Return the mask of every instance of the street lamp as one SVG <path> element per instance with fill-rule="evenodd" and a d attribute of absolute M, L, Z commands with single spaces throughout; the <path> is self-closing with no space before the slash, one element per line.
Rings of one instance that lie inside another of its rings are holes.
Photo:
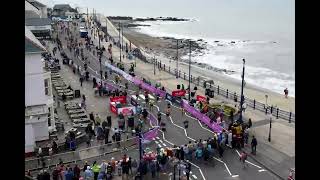
<path fill-rule="evenodd" d="M 191 44 L 192 42 L 189 38 L 189 87 L 188 85 L 189 89 L 189 94 L 188 99 L 190 103 L 191 100 L 191 84 L 190 86 L 191 82 Z"/>
<path fill-rule="evenodd" d="M 268 95 L 265 95 L 266 101 L 265 107 L 266 111 L 266 115 L 267 115 L 268 105 L 267 103 Z"/>
<path fill-rule="evenodd" d="M 272 121 L 272 117 L 273 119 L 271 112 L 268 117 L 269 117 L 270 121 L 269 132 L 268 141 L 271 142 L 271 135 Z"/>
<path fill-rule="evenodd" d="M 176 60 L 176 78 L 180 77 L 179 76 L 178 71 L 178 62 L 179 58 L 178 54 L 179 56 L 178 52 L 179 46 L 179 41 L 182 39 L 175 39 L 177 40 L 176 51 L 177 51 L 176 58 L 177 62 Z"/>
<path fill-rule="evenodd" d="M 140 168 L 140 180 L 142 180 L 142 158 L 143 154 L 142 145 L 142 134 L 140 130 L 139 135 L 139 154 L 140 164 L 139 162 Z"/>
<path fill-rule="evenodd" d="M 121 27 L 121 23 L 119 21 L 119 44 L 120 46 L 119 47 L 120 51 L 119 49 L 120 53 L 120 63 L 121 61 L 121 57 L 122 59 L 121 55 L 122 57 L 121 52 L 121 40 L 120 42 L 121 38 L 120 40 Z"/>
<path fill-rule="evenodd" d="M 156 65 L 156 60 L 154 55 L 153 61 L 154 67 L 154 75 L 156 75 L 156 67 L 155 69 Z"/>
<path fill-rule="evenodd" d="M 240 109 L 239 123 L 242 123 L 243 122 L 242 117 L 243 106 L 244 100 L 243 90 L 244 88 L 244 83 L 245 67 L 245 59 L 243 59 L 243 67 L 242 78 L 241 93 L 240 108 Z"/>

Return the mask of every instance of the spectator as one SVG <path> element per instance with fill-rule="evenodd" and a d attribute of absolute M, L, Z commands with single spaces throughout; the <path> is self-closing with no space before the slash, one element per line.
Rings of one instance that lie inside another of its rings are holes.
<path fill-rule="evenodd" d="M 288 89 L 286 87 L 284 91 L 285 95 L 285 98 L 288 98 Z"/>
<path fill-rule="evenodd" d="M 254 135 L 253 138 L 251 142 L 252 154 L 254 154 L 255 156 L 256 152 L 257 141 Z"/>
<path fill-rule="evenodd" d="M 73 170 L 74 176 L 75 179 L 79 179 L 80 177 L 80 173 L 81 171 L 77 164 L 76 164 Z"/>
<path fill-rule="evenodd" d="M 93 177 L 93 174 L 91 170 L 90 171 L 90 166 L 87 166 L 87 169 L 85 170 L 84 177 L 85 180 L 91 180 L 91 177 Z"/>
<path fill-rule="evenodd" d="M 73 180 L 74 176 L 74 174 L 71 167 L 69 168 L 68 169 L 66 173 L 65 171 L 65 180 Z"/>

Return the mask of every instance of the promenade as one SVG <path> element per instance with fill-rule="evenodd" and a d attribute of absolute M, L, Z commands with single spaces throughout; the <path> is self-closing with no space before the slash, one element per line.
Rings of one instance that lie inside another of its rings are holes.
<path fill-rule="evenodd" d="M 295 158 L 295 123 L 289 123 L 285 120 L 272 118 L 271 142 L 267 142 L 269 129 L 269 117 L 262 112 L 248 108 L 244 114 L 244 119 L 252 118 L 253 126 L 251 129 L 251 133 L 257 137 L 258 141 L 258 153 L 256 156 L 252 156 L 256 161 L 267 167 L 270 167 L 270 170 L 273 171 L 283 177 L 286 177 L 289 169 L 295 166 L 294 162 Z M 135 69 L 137 75 L 145 78 L 154 82 L 160 82 L 167 90 L 171 91 L 175 90 L 177 84 L 188 84 L 188 82 L 181 79 L 177 79 L 172 75 L 156 68 L 156 75 L 154 75 L 154 69 L 153 65 L 139 60 L 129 60 L 126 58 L 121 61 L 126 63 L 128 68 L 130 63 L 136 62 L 137 65 Z M 213 100 L 215 102 L 220 101 L 227 102 L 234 105 L 234 102 L 221 96 L 216 96 Z M 272 104 L 272 99 L 279 100 L 285 99 L 283 96 L 277 94 L 269 96 L 268 101 Z M 119 48 L 113 46 L 113 57 L 116 61 L 119 61 Z M 116 39 L 118 36 L 118 32 L 113 28 L 109 28 L 108 33 Z M 289 106 L 294 106 L 294 98 L 293 101 L 289 97 L 289 103 L 283 104 L 282 108 L 290 109 Z M 200 95 L 204 95 L 204 89 L 198 87 Z M 101 44 L 107 49 L 108 42 L 102 42 Z M 95 44 L 98 45 L 98 39 L 94 39 Z M 247 89 L 245 89 L 245 94 L 247 97 Z M 240 85 L 236 88 L 240 90 Z M 194 70 L 192 66 L 192 75 Z M 107 27 L 112 27 L 111 25 Z"/>
<path fill-rule="evenodd" d="M 266 142 L 268 126 L 268 120 L 264 113 L 248 108 L 245 113 L 245 120 L 252 117 L 253 125 L 250 132 L 258 138 L 257 156 L 249 156 L 248 161 L 251 163 L 247 169 L 243 170 L 239 160 L 238 151 L 233 149 L 226 150 L 223 158 L 216 158 L 214 167 L 199 161 L 193 161 L 192 172 L 192 179 L 210 179 L 210 177 L 216 177 L 219 179 L 226 179 L 233 178 L 250 180 L 251 179 L 278 179 L 280 175 L 284 180 L 288 173 L 287 168 L 294 166 L 294 123 L 289 123 L 280 119 L 273 121 L 272 134 L 272 139 L 271 143 Z M 196 140 L 201 139 L 205 139 L 212 136 L 211 131 L 207 130 L 204 126 L 192 117 L 186 114 L 182 117 L 180 108 L 173 105 L 172 114 L 168 120 L 163 114 L 162 119 L 166 120 L 166 124 L 167 132 L 161 134 L 155 141 L 148 145 L 149 148 L 154 149 L 158 147 L 171 147 L 174 145 L 181 145 L 185 144 L 192 139 Z M 93 111 L 101 113 L 102 119 L 111 114 L 108 107 L 108 98 L 94 96 L 92 86 L 92 82 L 84 83 L 83 87 L 79 87 L 78 75 L 73 73 L 71 68 L 67 66 L 62 67 L 61 74 L 74 89 L 80 89 L 82 94 L 86 94 L 88 103 L 87 107 L 89 112 Z M 153 66 L 147 63 L 137 60 L 135 70 L 136 75 L 150 80 L 153 82 L 160 82 L 169 92 L 175 90 L 177 84 L 187 84 L 187 82 L 176 78 L 169 73 L 156 69 L 156 75 L 153 75 Z M 97 57 L 86 51 L 90 73 L 98 77 L 100 68 L 99 62 Z M 154 110 L 150 112 L 155 115 L 158 109 L 163 113 L 168 102 L 162 100 L 156 104 Z M 219 101 L 223 101 L 233 105 L 232 101 L 216 95 L 211 101 L 215 102 Z M 113 57 L 115 62 L 119 62 L 119 49 L 113 46 Z M 128 151 L 132 156 L 137 157 L 138 149 L 133 148 Z M 86 157 L 82 158 L 80 162 L 87 158 L 92 162 L 94 158 L 89 157 L 96 153 L 88 152 Z M 184 130 L 182 120 L 189 120 L 189 129 Z M 125 69 L 128 70 L 129 64 L 133 62 L 125 58 L 121 61 L 126 64 Z M 130 93 L 138 89 L 134 85 L 129 84 Z M 83 62 L 74 58 L 75 63 L 82 66 Z M 204 95 L 202 87 L 198 89 L 198 94 Z M 106 49 L 110 43 L 102 42 Z M 106 60 L 105 53 L 102 59 L 102 65 Z M 98 40 L 94 39 L 95 46 L 98 46 Z M 139 101 L 142 105 L 144 100 L 139 97 Z M 104 159 L 108 159 L 111 157 L 104 154 Z M 113 79 L 115 77 L 110 75 L 109 80 Z M 113 117 L 113 125 L 116 124 Z"/>

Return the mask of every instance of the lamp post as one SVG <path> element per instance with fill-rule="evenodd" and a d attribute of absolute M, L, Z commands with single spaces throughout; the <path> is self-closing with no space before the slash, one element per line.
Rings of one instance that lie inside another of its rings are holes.
<path fill-rule="evenodd" d="M 177 50 L 176 58 L 177 62 L 176 60 L 176 78 L 180 77 L 179 76 L 178 71 L 178 65 L 179 55 L 178 57 L 179 53 L 178 55 L 179 43 L 180 39 L 177 39 L 177 43 L 176 52 Z"/>
<path fill-rule="evenodd" d="M 123 43 L 124 45 L 123 40 L 123 24 L 121 24 L 122 28 L 121 26 L 122 36 L 122 44 L 121 49 L 123 52 L 124 48 Z"/>
<path fill-rule="evenodd" d="M 100 77 L 102 82 L 103 77 L 102 73 L 103 75 L 102 70 L 102 64 L 101 63 L 102 59 L 101 61 L 102 55 L 102 51 L 100 41 L 100 31 L 98 27 L 98 32 L 99 46 L 99 56 L 100 70 Z"/>
<path fill-rule="evenodd" d="M 243 90 L 244 88 L 244 81 L 245 67 L 245 59 L 243 59 L 243 66 L 242 79 L 241 94 L 240 107 L 240 111 L 239 122 L 241 123 L 243 122 L 242 117 L 243 106 L 244 100 Z"/>
<path fill-rule="evenodd" d="M 142 180 L 142 166 L 141 168 L 142 164 L 142 158 L 143 154 L 142 145 L 142 134 L 143 133 L 139 132 L 139 154 L 140 164 L 139 162 L 140 168 L 140 180 Z"/>
<path fill-rule="evenodd" d="M 121 38 L 120 40 L 121 27 L 121 23 L 119 23 L 119 43 L 120 47 L 119 45 L 120 57 L 120 63 L 121 61 L 122 56 L 121 58 L 122 55 L 121 54 L 121 40 L 120 42 Z"/>
<path fill-rule="evenodd" d="M 153 65 L 154 69 L 154 75 L 156 75 L 156 60 L 154 55 L 153 61 L 154 67 Z"/>
<path fill-rule="evenodd" d="M 190 87 L 191 81 L 191 40 L 189 40 L 189 87 L 188 85 L 189 89 L 189 93 L 188 97 L 189 103 L 191 99 L 191 85 Z"/>
<path fill-rule="evenodd" d="M 272 121 L 272 117 L 273 119 L 271 112 L 269 115 L 270 124 L 269 128 L 269 132 L 268 141 L 271 142 L 271 135 Z"/>

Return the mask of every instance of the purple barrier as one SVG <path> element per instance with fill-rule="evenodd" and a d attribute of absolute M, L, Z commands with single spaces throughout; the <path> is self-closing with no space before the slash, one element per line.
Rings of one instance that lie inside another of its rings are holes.
<path fill-rule="evenodd" d="M 110 83 L 107 82 L 103 83 L 105 84 L 108 89 L 109 90 L 111 90 L 120 89 Z"/>
<path fill-rule="evenodd" d="M 217 133 L 221 133 L 223 128 L 221 126 L 214 122 L 212 123 L 210 123 L 210 118 L 200 112 L 193 107 L 188 104 L 188 101 L 184 100 L 182 102 L 182 106 L 187 112 L 191 113 L 194 117 L 198 119 L 202 122 L 206 124 L 210 129 Z"/>
<path fill-rule="evenodd" d="M 106 67 L 111 69 L 116 72 L 120 74 L 126 79 L 129 81 L 133 82 L 136 85 L 141 85 L 142 88 L 147 90 L 155 94 L 159 94 L 161 97 L 165 97 L 166 95 L 166 91 L 163 91 L 152 86 L 143 82 L 143 81 L 136 77 L 133 77 L 125 72 L 116 67 L 113 66 L 108 63 L 105 63 Z"/>
<path fill-rule="evenodd" d="M 152 129 L 147 132 L 143 134 L 142 141 L 143 144 L 146 143 L 153 141 L 153 139 L 157 137 L 158 135 L 158 133 L 159 127 L 155 127 L 157 128 Z M 139 143 L 139 137 L 136 137 L 136 143 Z"/>

